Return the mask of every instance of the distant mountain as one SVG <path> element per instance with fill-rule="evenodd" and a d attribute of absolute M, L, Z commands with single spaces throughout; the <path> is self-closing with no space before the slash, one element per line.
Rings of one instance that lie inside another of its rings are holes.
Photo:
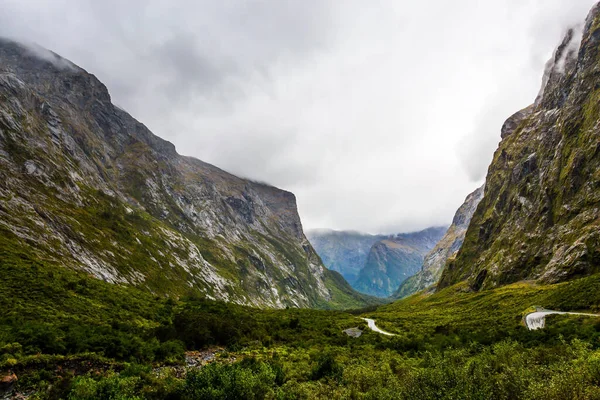
<path fill-rule="evenodd" d="M 85 271 L 91 276 L 116 284 L 135 285 L 157 295 L 177 296 L 190 294 L 247 305 L 275 307 L 360 307 L 368 302 L 367 297 L 353 291 L 340 275 L 325 268 L 304 234 L 293 194 L 276 188 L 237 177 L 199 160 L 179 155 L 174 145 L 156 136 L 127 113 L 112 104 L 108 90 L 95 76 L 55 54 L 43 49 L 34 49 L 0 38 L 0 238 L 0 254 L 19 254 L 69 268 Z"/>
<path fill-rule="evenodd" d="M 320 230 L 310 230 L 306 232 L 307 237 L 322 260 L 325 266 L 331 270 L 341 273 L 348 282 L 353 285 L 357 278 L 361 269 L 366 265 L 367 257 L 372 246 L 377 242 L 386 238 L 386 235 L 373 235 L 352 231 L 338 231 L 322 229 Z"/>
<path fill-rule="evenodd" d="M 448 259 L 453 258 L 461 247 L 468 227 L 472 217 L 479 203 L 483 197 L 484 186 L 482 186 L 467 196 L 466 200 L 457 211 L 450 226 L 442 238 L 430 252 L 425 257 L 421 270 L 416 274 L 403 282 L 393 296 L 395 298 L 403 298 L 436 284 L 440 278 L 444 267 Z"/>
<path fill-rule="evenodd" d="M 420 270 L 425 256 L 437 243 L 442 237 L 446 231 L 447 227 L 435 227 L 418 232 L 393 235 L 377 242 L 370 249 L 365 266 L 360 272 L 358 278 L 352 287 L 361 292 L 380 297 L 389 297 L 397 290 L 400 284 Z"/>
<path fill-rule="evenodd" d="M 488 171 L 484 196 L 471 221 L 463 244 L 454 261 L 447 264 L 439 284 L 440 289 L 466 280 L 472 290 L 488 289 L 522 280 L 536 280 L 543 283 L 559 282 L 600 272 L 600 4 L 596 4 L 582 27 L 569 30 L 547 66 L 540 94 L 533 104 L 510 117 L 501 129 L 501 141 Z"/>

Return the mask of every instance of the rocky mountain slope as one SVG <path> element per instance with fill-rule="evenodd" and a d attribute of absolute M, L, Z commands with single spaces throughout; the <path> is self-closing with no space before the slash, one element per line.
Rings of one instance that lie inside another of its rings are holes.
<path fill-rule="evenodd" d="M 353 287 L 361 292 L 380 297 L 388 297 L 394 293 L 402 282 L 419 271 L 422 265 L 425 256 L 443 236 L 447 229 L 446 227 L 436 227 L 417 232 L 391 236 L 374 244 L 370 249 L 365 266 L 360 272 L 358 278 Z"/>
<path fill-rule="evenodd" d="M 420 271 L 403 282 L 392 297 L 397 298 L 403 298 L 436 284 L 440 278 L 443 270 L 448 259 L 455 257 L 463 242 L 468 227 L 472 217 L 479 203 L 483 197 L 484 185 L 467 196 L 466 200 L 459 208 L 454 216 L 452 223 L 442 238 L 430 252 L 425 257 Z"/>
<path fill-rule="evenodd" d="M 9 40 L 0 40 L 0 231 L 11 244 L 0 251 L 20 253 L 71 268 L 87 271 L 91 275 L 111 283 L 137 285 L 159 295 L 199 294 L 208 298 L 258 306 L 281 307 L 335 307 L 364 305 L 369 299 L 354 292 L 339 274 L 326 269 L 304 235 L 293 194 L 270 186 L 241 179 L 196 159 L 179 155 L 172 144 L 158 137 L 124 111 L 113 105 L 107 89 L 98 79 L 72 63 L 46 50 L 22 46 Z"/>
<path fill-rule="evenodd" d="M 365 266 L 370 249 L 377 242 L 386 238 L 386 235 L 372 235 L 358 232 L 348 231 L 318 230 L 307 231 L 306 235 L 327 268 L 341 273 L 348 282 L 352 285 L 356 280 L 361 269 Z"/>
<path fill-rule="evenodd" d="M 467 279 L 472 289 L 489 288 L 525 279 L 553 282 L 566 280 L 600 271 L 600 5 L 595 5 L 582 28 L 569 30 L 546 70 L 541 93 L 532 105 L 510 117 L 502 128 L 502 139 L 488 171 L 484 196 L 469 226 L 464 243 L 455 260 L 447 265 L 438 287 L 445 287 Z"/>

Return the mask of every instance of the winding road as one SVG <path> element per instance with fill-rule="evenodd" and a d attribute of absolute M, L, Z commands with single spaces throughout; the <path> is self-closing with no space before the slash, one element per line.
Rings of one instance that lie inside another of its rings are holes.
<path fill-rule="evenodd" d="M 547 315 L 558 314 L 581 315 L 584 316 L 591 316 L 600 317 L 600 315 L 596 314 L 583 313 L 569 312 L 564 312 L 548 310 L 544 310 L 540 311 L 536 311 L 526 315 L 525 319 L 526 325 L 529 330 L 536 330 L 541 329 L 545 327 L 545 318 Z"/>
<path fill-rule="evenodd" d="M 368 327 L 373 331 L 387 336 L 395 336 L 395 334 L 390 333 L 383 330 L 377 327 L 375 323 L 375 320 L 367 318 L 360 318 L 364 320 L 368 323 Z"/>
<path fill-rule="evenodd" d="M 565 314 L 572 315 L 587 316 L 600 317 L 600 314 L 583 313 L 571 312 L 565 312 L 549 310 L 540 310 L 542 311 L 537 311 L 527 314 L 525 318 L 526 325 L 529 330 L 534 330 L 543 329 L 545 326 L 545 320 L 546 316 L 554 314 Z M 385 331 L 376 326 L 375 320 L 368 318 L 360 318 L 367 322 L 369 329 L 375 332 L 388 336 L 395 336 L 395 334 Z"/>

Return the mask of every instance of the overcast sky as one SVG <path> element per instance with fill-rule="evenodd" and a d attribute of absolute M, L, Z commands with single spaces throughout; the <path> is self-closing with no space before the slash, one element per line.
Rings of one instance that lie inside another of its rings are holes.
<path fill-rule="evenodd" d="M 241 176 L 266 182 L 296 193 L 304 228 L 352 229 L 376 233 L 404 232 L 452 222 L 452 216 L 467 195 L 482 183 L 500 136 L 501 125 L 508 116 L 533 102 L 540 87 L 544 67 L 568 26 L 582 22 L 595 0 L 412 0 L 247 0 L 175 1 L 129 0 L 0 0 L 0 35 L 37 43 L 62 55 L 99 77 L 108 87 L 114 103 L 126 109 L 158 135 L 176 144 L 179 153 L 196 157 Z"/>

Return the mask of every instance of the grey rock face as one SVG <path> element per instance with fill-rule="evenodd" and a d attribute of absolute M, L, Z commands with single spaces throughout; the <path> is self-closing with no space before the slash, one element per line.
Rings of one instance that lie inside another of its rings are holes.
<path fill-rule="evenodd" d="M 425 256 L 421 270 L 413 276 L 403 282 L 393 296 L 395 298 L 403 298 L 432 286 L 436 284 L 440 278 L 447 261 L 455 256 L 462 245 L 468 227 L 472 217 L 476 210 L 479 203 L 483 197 L 484 185 L 467 196 L 466 200 L 457 211 L 453 219 L 452 225 L 448 229 L 444 235 L 432 250 Z"/>
<path fill-rule="evenodd" d="M 156 293 L 175 295 L 197 292 L 211 298 L 258 306 L 281 307 L 331 307 L 364 305 L 363 297 L 355 293 L 334 273 L 326 269 L 304 235 L 293 194 L 270 186 L 239 178 L 199 160 L 178 155 L 174 145 L 152 134 L 145 126 L 111 103 L 108 89 L 94 76 L 47 50 L 43 57 L 17 43 L 0 38 L 0 228 L 3 234 L 17 237 L 23 249 L 45 259 L 88 272 L 99 279 L 141 286 Z"/>
<path fill-rule="evenodd" d="M 515 131 L 519 126 L 531 113 L 533 109 L 533 106 L 530 106 L 522 110 L 521 110 L 514 114 L 506 120 L 501 129 L 501 138 L 503 139 L 507 137 Z"/>

